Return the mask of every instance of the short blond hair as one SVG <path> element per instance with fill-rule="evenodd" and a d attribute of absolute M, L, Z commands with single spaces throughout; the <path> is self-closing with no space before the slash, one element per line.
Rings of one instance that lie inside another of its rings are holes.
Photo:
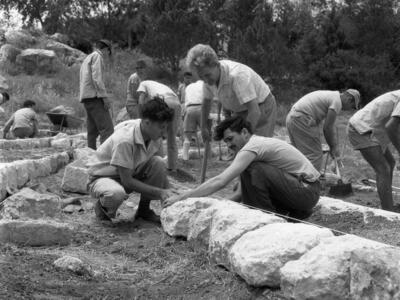
<path fill-rule="evenodd" d="M 191 69 L 195 68 L 209 67 L 213 67 L 219 64 L 218 56 L 212 47 L 208 45 L 202 44 L 197 44 L 190 49 L 187 54 L 186 61 L 187 66 Z"/>

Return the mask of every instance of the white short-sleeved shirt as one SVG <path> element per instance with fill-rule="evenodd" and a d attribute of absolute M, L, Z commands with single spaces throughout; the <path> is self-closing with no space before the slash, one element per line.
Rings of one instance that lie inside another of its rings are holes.
<path fill-rule="evenodd" d="M 146 148 L 140 127 L 141 119 L 134 119 L 136 120 L 131 120 L 127 126 L 122 126 L 117 130 L 98 148 L 96 152 L 89 160 L 88 164 L 89 170 L 89 174 L 93 176 L 117 178 L 119 177 L 117 167 L 123 167 L 132 170 L 132 176 L 135 176 L 149 159 L 155 155 L 160 149 L 163 141 L 160 139 L 156 141 L 151 140 Z"/>
<path fill-rule="evenodd" d="M 340 97 L 340 93 L 337 91 L 319 90 L 321 91 L 315 91 L 305 95 L 301 98 L 293 105 L 292 110 L 304 113 L 312 117 L 316 122 L 318 124 L 325 119 L 328 113 L 329 109 L 334 110 L 338 115 L 342 108 L 342 103 Z"/>
<path fill-rule="evenodd" d="M 165 85 L 161 83 L 155 81 L 149 80 L 145 80 L 140 83 L 137 92 L 142 92 L 146 94 L 149 99 L 159 96 L 162 98 L 166 99 L 171 98 L 176 98 L 177 100 L 177 95 L 174 93 L 172 89 Z"/>
<path fill-rule="evenodd" d="M 247 109 L 244 104 L 254 100 L 258 103 L 264 102 L 267 97 L 271 92 L 269 87 L 257 73 L 249 67 L 243 64 L 228 60 L 220 60 L 220 67 L 221 73 L 218 87 L 216 88 L 205 83 L 204 86 L 204 97 L 207 99 L 218 99 L 224 108 L 231 111 L 236 112 L 246 111 Z"/>
<path fill-rule="evenodd" d="M 311 162 L 297 149 L 293 146 L 284 141 L 275 138 L 271 138 L 254 135 L 253 134 L 246 144 L 239 152 L 248 151 L 256 154 L 254 161 L 257 162 L 264 162 L 272 166 L 282 170 L 297 177 L 302 176 L 308 181 L 313 182 L 319 178 L 320 174 L 313 166 Z"/>
<path fill-rule="evenodd" d="M 204 97 L 204 83 L 201 79 L 197 81 L 188 85 L 185 90 L 185 97 L 184 102 L 185 106 L 191 105 L 202 104 Z"/>
<path fill-rule="evenodd" d="M 12 125 L 11 129 L 20 128 L 33 128 L 35 120 L 36 122 L 37 120 L 37 116 L 35 112 L 32 108 L 28 107 L 26 107 L 18 110 L 14 113 L 10 120 L 7 121 L 7 125 L 9 122 L 13 122 Z"/>
<path fill-rule="evenodd" d="M 357 132 L 361 134 L 374 130 L 384 130 L 385 125 L 392 116 L 400 117 L 400 90 L 396 90 L 384 94 L 374 99 L 370 102 L 364 107 L 358 111 L 350 118 L 349 123 L 355 128 Z"/>

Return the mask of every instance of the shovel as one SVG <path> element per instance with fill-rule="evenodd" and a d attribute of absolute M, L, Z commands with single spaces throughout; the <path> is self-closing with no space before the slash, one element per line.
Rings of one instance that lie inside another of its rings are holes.
<path fill-rule="evenodd" d="M 347 196 L 353 193 L 351 183 L 346 183 L 348 184 L 343 183 L 338 164 L 337 159 L 336 157 L 333 158 L 335 165 L 336 173 L 339 178 L 336 185 L 330 187 L 329 194 L 329 195 L 334 196 Z"/>

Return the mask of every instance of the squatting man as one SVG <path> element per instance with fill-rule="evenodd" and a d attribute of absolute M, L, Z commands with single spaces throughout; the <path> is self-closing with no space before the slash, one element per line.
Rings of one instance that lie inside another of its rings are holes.
<path fill-rule="evenodd" d="M 195 189 L 171 197 L 164 202 L 164 207 L 185 199 L 189 197 L 201 197 L 211 195 L 224 187 L 235 178 L 240 176 L 240 186 L 230 199 L 234 201 L 240 202 L 253 207 L 275 212 L 296 218 L 303 219 L 310 215 L 319 198 L 320 188 L 319 178 L 320 174 L 306 157 L 296 148 L 284 141 L 274 138 L 259 136 L 252 133 L 251 124 L 240 116 L 223 120 L 215 129 L 215 140 L 223 139 L 229 148 L 235 152 L 236 156 L 231 165 L 220 174 L 210 179 Z"/>

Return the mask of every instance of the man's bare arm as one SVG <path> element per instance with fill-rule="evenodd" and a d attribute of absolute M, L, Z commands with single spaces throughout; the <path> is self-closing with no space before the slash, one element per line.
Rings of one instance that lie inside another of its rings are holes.
<path fill-rule="evenodd" d="M 246 106 L 248 110 L 247 121 L 250 122 L 252 128 L 254 132 L 259 121 L 261 114 L 261 113 L 258 102 L 255 99 L 251 101 L 246 103 L 245 106 Z"/>
<path fill-rule="evenodd" d="M 327 116 L 325 120 L 323 130 L 326 141 L 330 148 L 330 152 L 332 156 L 333 157 L 337 157 L 337 159 L 340 155 L 338 149 L 338 142 L 335 133 L 335 129 L 336 113 L 333 109 L 329 109 L 328 112 Z"/>
<path fill-rule="evenodd" d="M 400 131 L 399 133 L 400 125 L 400 117 L 391 117 L 387 123 L 386 122 L 385 128 L 390 140 L 391 141 L 398 152 L 400 155 Z"/>

